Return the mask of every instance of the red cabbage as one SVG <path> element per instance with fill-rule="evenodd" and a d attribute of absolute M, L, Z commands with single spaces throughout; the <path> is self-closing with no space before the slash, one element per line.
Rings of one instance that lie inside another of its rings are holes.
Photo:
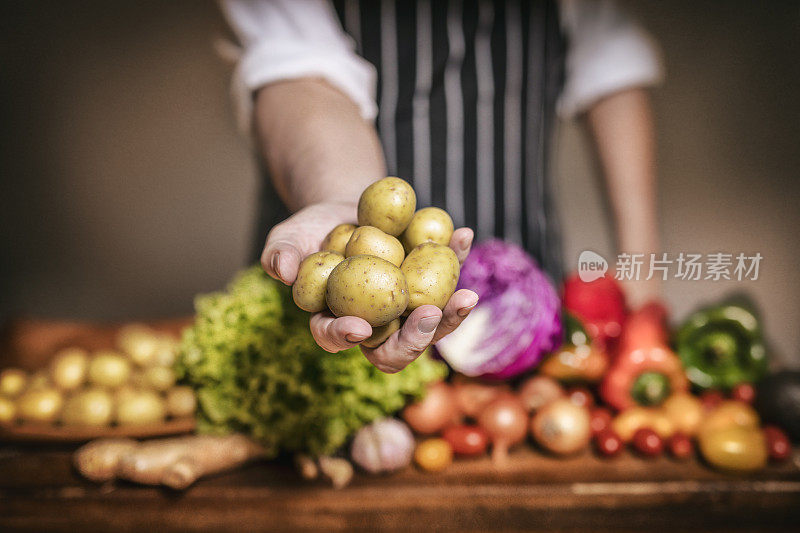
<path fill-rule="evenodd" d="M 522 373 L 532 368 L 548 353 L 556 349 L 561 344 L 562 334 L 559 297 L 553 285 L 534 260 L 519 246 L 499 240 L 491 240 L 475 246 L 462 266 L 458 287 L 471 289 L 479 295 L 480 302 L 458 329 L 437 343 L 436 348 L 453 369 L 465 375 L 498 378 L 508 378 Z"/>

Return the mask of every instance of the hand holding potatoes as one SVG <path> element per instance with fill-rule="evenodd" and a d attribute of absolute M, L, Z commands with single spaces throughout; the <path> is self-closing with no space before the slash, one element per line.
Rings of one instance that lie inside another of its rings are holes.
<path fill-rule="evenodd" d="M 426 347 L 457 327 L 477 301 L 477 295 L 464 289 L 453 294 L 458 277 L 459 265 L 468 253 L 472 238 L 472 231 L 463 227 L 454 231 L 452 221 L 447 213 L 437 208 L 425 208 L 415 212 L 416 196 L 409 184 L 398 178 L 384 178 L 366 188 L 357 204 L 339 203 L 315 204 L 305 208 L 274 228 L 268 237 L 261 263 L 269 274 L 293 286 L 293 295 L 298 306 L 316 314 L 311 317 L 310 328 L 317 343 L 326 350 L 335 352 L 360 344 L 367 358 L 384 371 L 398 371 L 409 363 Z M 305 268 L 306 258 L 317 254 L 319 250 L 345 256 L 331 271 Z M 429 243 L 404 267 L 407 256 L 422 243 Z M 311 306 L 299 296 L 313 294 L 317 305 Z M 321 311 L 320 288 L 325 285 L 324 307 Z M 357 219 L 359 226 L 351 224 Z"/>

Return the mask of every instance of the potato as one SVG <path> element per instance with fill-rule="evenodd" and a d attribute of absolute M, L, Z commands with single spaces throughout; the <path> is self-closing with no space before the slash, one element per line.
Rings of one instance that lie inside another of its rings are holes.
<path fill-rule="evenodd" d="M 171 368 L 163 367 L 152 367 L 145 369 L 143 375 L 146 386 L 158 391 L 165 391 L 172 387 L 175 384 L 176 378 L 175 372 Z"/>
<path fill-rule="evenodd" d="M 359 199 L 358 208 L 358 226 L 373 226 L 392 236 L 398 236 L 407 228 L 416 208 L 416 196 L 411 186 L 402 179 L 395 177 L 387 177 L 376 182 L 366 188 Z"/>
<path fill-rule="evenodd" d="M 351 257 L 357 255 L 370 255 L 384 259 L 398 267 L 402 264 L 405 254 L 403 247 L 398 239 L 372 226 L 361 226 L 354 231 L 346 247 L 345 253 L 345 257 Z"/>
<path fill-rule="evenodd" d="M 135 386 L 130 383 L 126 383 L 114 390 L 113 393 L 114 403 L 117 405 L 122 402 L 134 395 L 140 390 L 140 387 Z"/>
<path fill-rule="evenodd" d="M 89 381 L 96 385 L 114 388 L 119 386 L 126 382 L 129 378 L 131 373 L 131 365 L 130 360 L 117 352 L 109 351 L 101 351 L 96 353 L 89 363 L 88 372 Z"/>
<path fill-rule="evenodd" d="M 448 246 L 454 230 L 454 225 L 452 219 L 446 211 L 435 207 L 428 207 L 417 211 L 413 216 L 408 226 L 401 236 L 401 240 L 405 249 L 406 253 L 410 253 L 414 248 L 423 243 L 429 241 Z"/>
<path fill-rule="evenodd" d="M 9 424 L 13 423 L 16 419 L 17 413 L 17 408 L 15 403 L 11 399 L 1 396 L 0 397 L 0 425 L 5 424 Z"/>
<path fill-rule="evenodd" d="M 328 278 L 334 268 L 345 258 L 337 253 L 324 251 L 312 254 L 305 258 L 300 264 L 297 277 L 292 289 L 293 299 L 298 307 L 309 312 L 318 312 L 324 310 L 326 306 L 325 293 Z"/>
<path fill-rule="evenodd" d="M 179 349 L 179 344 L 178 340 L 168 335 L 161 335 L 158 340 L 158 344 L 151 364 L 164 367 L 172 367 L 175 363 Z"/>
<path fill-rule="evenodd" d="M 33 390 L 46 388 L 50 388 L 53 384 L 49 374 L 49 371 L 45 370 L 40 370 L 33 373 L 29 378 L 27 382 L 26 390 Z"/>
<path fill-rule="evenodd" d="M 370 348 L 376 348 L 385 342 L 393 333 L 399 330 L 403 322 L 398 318 L 383 326 L 374 327 L 373 330 L 372 335 L 361 343 L 361 345 Z"/>
<path fill-rule="evenodd" d="M 321 251 L 328 251 L 337 253 L 341 255 L 345 255 L 345 248 L 353 233 L 357 226 L 350 224 L 339 224 L 326 236 L 321 245 Z"/>
<path fill-rule="evenodd" d="M 55 421 L 61 411 L 63 403 L 63 397 L 61 392 L 54 387 L 44 386 L 28 390 L 21 395 L 17 402 L 17 407 L 20 418 L 25 422 L 48 423 Z"/>
<path fill-rule="evenodd" d="M 168 414 L 174 417 L 183 417 L 193 415 L 196 409 L 196 399 L 193 388 L 186 386 L 176 386 L 169 390 L 166 395 L 166 405 Z"/>
<path fill-rule="evenodd" d="M 414 309 L 426 304 L 435 305 L 442 310 L 455 290 L 458 281 L 460 270 L 459 262 L 453 250 L 446 246 L 431 242 L 427 242 L 420 245 L 410 252 L 402 264 L 401 270 L 406 278 L 409 290 L 409 301 L 407 313 L 411 313 Z"/>
<path fill-rule="evenodd" d="M 99 387 L 94 387 L 77 392 L 66 400 L 61 416 L 62 423 L 68 426 L 107 426 L 113 421 L 114 403 L 111 394 Z"/>
<path fill-rule="evenodd" d="M 406 280 L 399 268 L 386 260 L 377 257 L 365 255 L 358 255 L 346 259 L 334 268 L 328 279 L 326 298 L 329 307 L 335 316 L 357 316 L 367 321 L 373 327 L 382 326 L 399 317 L 406 308 L 409 300 Z"/>
<path fill-rule="evenodd" d="M 163 421 L 166 415 L 166 408 L 165 403 L 161 396 L 155 392 L 147 390 L 134 391 L 121 398 L 117 406 L 117 422 L 121 425 L 129 425 L 159 423 Z"/>
<path fill-rule="evenodd" d="M 68 348 L 57 353 L 50 365 L 50 374 L 52 382 L 62 390 L 67 391 L 76 389 L 85 383 L 88 364 L 88 353 L 84 350 L 80 348 Z"/>
<path fill-rule="evenodd" d="M 139 365 L 148 365 L 154 360 L 160 339 L 157 333 L 150 328 L 143 324 L 130 324 L 121 328 L 117 336 L 117 346 L 124 352 L 129 355 L 133 362 Z"/>
<path fill-rule="evenodd" d="M 28 376 L 26 372 L 17 368 L 9 368 L 0 372 L 0 395 L 9 398 L 13 398 L 19 395 L 25 389 L 28 384 Z"/>

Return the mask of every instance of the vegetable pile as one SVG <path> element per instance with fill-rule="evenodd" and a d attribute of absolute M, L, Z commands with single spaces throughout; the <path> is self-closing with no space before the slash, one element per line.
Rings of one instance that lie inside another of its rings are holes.
<path fill-rule="evenodd" d="M 447 373 L 444 365 L 423 356 L 397 374 L 385 374 L 369 363 L 357 348 L 331 355 L 317 346 L 308 329 L 309 316 L 293 304 L 290 290 L 270 278 L 257 266 L 243 272 L 232 282 L 227 291 L 201 296 L 196 299 L 196 321 L 183 335 L 178 371 L 181 379 L 196 389 L 199 406 L 198 428 L 201 432 L 219 434 L 230 432 L 240 432 L 252 437 L 264 447 L 266 456 L 274 456 L 281 451 L 305 452 L 317 457 L 335 452 L 362 426 L 402 409 L 410 399 L 421 396 L 426 383 L 439 380 Z"/>

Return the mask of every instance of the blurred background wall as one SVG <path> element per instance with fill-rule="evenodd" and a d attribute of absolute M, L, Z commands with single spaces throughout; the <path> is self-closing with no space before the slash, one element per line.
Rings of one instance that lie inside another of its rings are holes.
<path fill-rule="evenodd" d="M 251 257 L 255 217 L 256 171 L 246 142 L 236 134 L 228 97 L 230 67 L 215 56 L 211 42 L 225 27 L 215 5 L 206 1 L 107 1 L 2 3 L 0 18 L 0 317 L 16 315 L 114 320 L 189 314 L 194 293 L 220 288 Z M 700 303 L 743 289 L 755 297 L 765 316 L 768 333 L 784 363 L 800 362 L 799 240 L 800 94 L 800 6 L 793 2 L 647 1 L 625 2 L 662 44 L 668 72 L 667 83 L 654 93 L 659 138 L 660 206 L 666 252 L 760 252 L 764 257 L 758 282 L 667 282 L 667 300 L 678 318 Z M 564 123 L 559 130 L 557 194 L 565 236 L 565 262 L 573 269 L 580 251 L 588 248 L 613 258 L 613 246 L 594 157 L 580 123 Z"/>

